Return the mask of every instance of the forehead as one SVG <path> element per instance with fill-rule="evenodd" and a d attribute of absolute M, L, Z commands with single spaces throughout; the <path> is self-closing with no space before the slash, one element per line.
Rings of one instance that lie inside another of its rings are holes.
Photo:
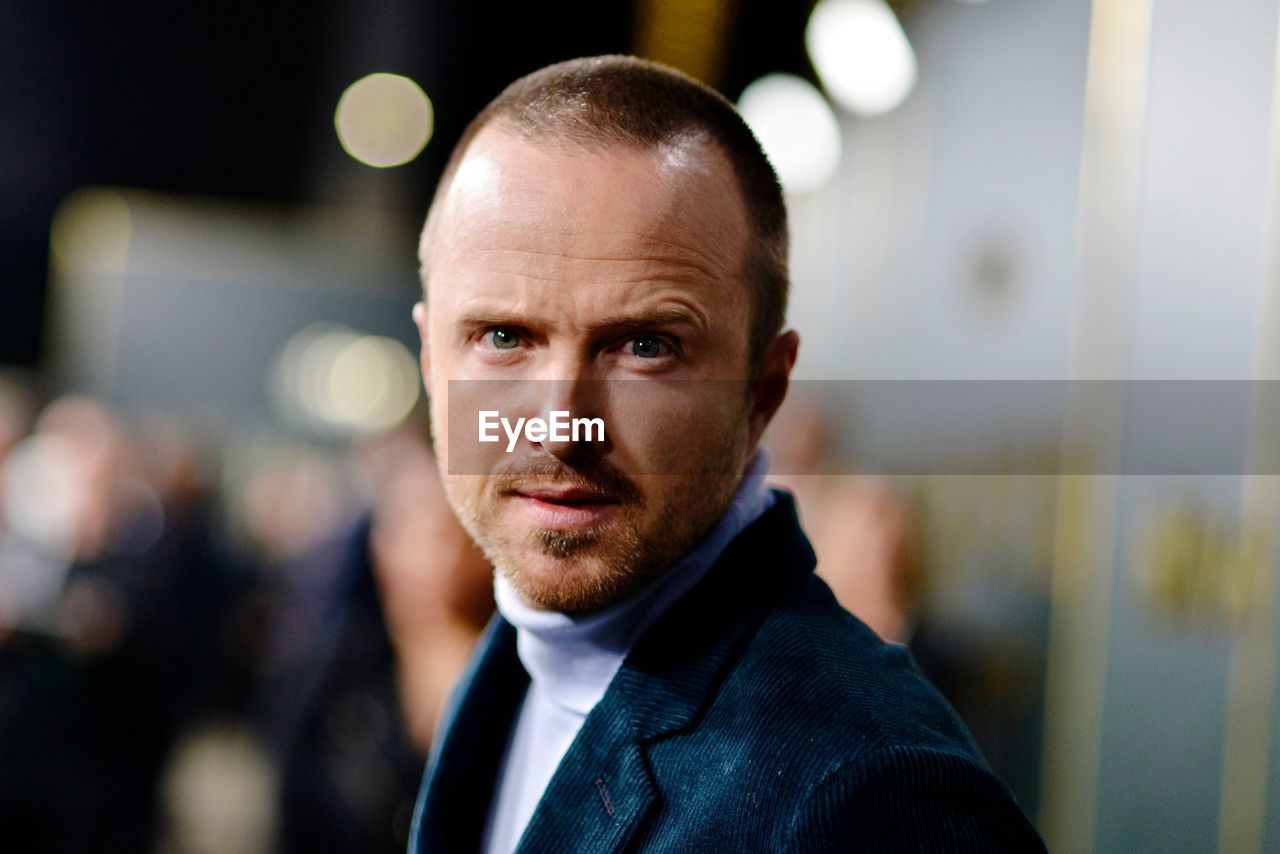
<path fill-rule="evenodd" d="M 739 278 L 750 229 L 745 208 L 729 159 L 715 145 L 699 140 L 647 148 L 616 144 L 588 148 L 570 143 L 530 143 L 493 124 L 478 133 L 458 167 L 436 214 L 430 248 L 430 269 L 464 266 L 506 253 L 526 265 L 559 265 L 572 278 L 584 264 L 647 264 L 678 268 L 713 279 Z"/>

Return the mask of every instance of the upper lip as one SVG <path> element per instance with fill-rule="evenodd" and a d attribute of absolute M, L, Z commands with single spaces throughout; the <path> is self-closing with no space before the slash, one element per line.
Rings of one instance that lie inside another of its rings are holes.
<path fill-rule="evenodd" d="M 561 486 L 540 486 L 520 489 L 517 494 L 547 502 L 565 504 L 598 503 L 615 503 L 617 498 L 602 492 L 577 487 Z"/>

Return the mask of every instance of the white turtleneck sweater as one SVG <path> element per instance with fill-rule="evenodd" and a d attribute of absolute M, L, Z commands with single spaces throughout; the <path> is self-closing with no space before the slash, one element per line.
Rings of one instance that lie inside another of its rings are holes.
<path fill-rule="evenodd" d="M 484 834 L 484 849 L 491 854 L 508 854 L 514 850 L 552 776 L 592 708 L 600 701 L 633 644 L 667 609 L 699 582 L 731 541 L 773 504 L 773 496 L 764 483 L 769 463 L 767 450 L 759 449 L 725 515 L 703 540 L 654 582 L 621 601 L 588 615 L 572 615 L 535 609 L 526 604 L 504 576 L 495 573 L 495 597 L 499 613 L 517 629 L 517 653 L 531 680 L 500 766 Z"/>

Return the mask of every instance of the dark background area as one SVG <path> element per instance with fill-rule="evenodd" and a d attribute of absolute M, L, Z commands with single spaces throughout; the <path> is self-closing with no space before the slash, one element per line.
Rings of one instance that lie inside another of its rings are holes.
<path fill-rule="evenodd" d="M 4 0 L 0 7 L 0 362 L 35 367 L 41 364 L 50 222 L 60 202 L 79 186 L 112 185 L 249 200 L 390 207 L 410 216 L 422 216 L 448 151 L 472 115 L 511 79 L 551 62 L 576 56 L 634 50 L 637 9 L 633 2 L 530 4 L 459 0 L 367 4 L 340 0 L 321 2 L 226 3 L 205 7 L 156 1 L 101 4 Z M 375 70 L 404 74 L 418 81 L 434 102 L 436 133 L 422 155 L 406 166 L 379 172 L 346 157 L 332 128 L 333 110 L 344 87 Z M 720 72 L 712 83 L 732 99 L 753 79 L 772 70 L 808 74 L 802 34 L 811 3 L 806 0 L 737 4 L 728 15 L 732 27 L 720 35 Z"/>

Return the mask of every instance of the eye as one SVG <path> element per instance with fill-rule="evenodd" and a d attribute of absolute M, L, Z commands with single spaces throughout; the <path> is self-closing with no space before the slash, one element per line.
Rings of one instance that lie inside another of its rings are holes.
<path fill-rule="evenodd" d="M 649 359 L 656 359 L 663 355 L 666 347 L 662 340 L 654 336 L 638 336 L 630 340 L 629 345 L 631 354 L 640 358 Z"/>
<path fill-rule="evenodd" d="M 485 336 L 494 349 L 499 350 L 508 350 L 518 348 L 520 341 L 519 336 L 515 330 L 505 327 L 500 327 L 487 331 Z"/>

